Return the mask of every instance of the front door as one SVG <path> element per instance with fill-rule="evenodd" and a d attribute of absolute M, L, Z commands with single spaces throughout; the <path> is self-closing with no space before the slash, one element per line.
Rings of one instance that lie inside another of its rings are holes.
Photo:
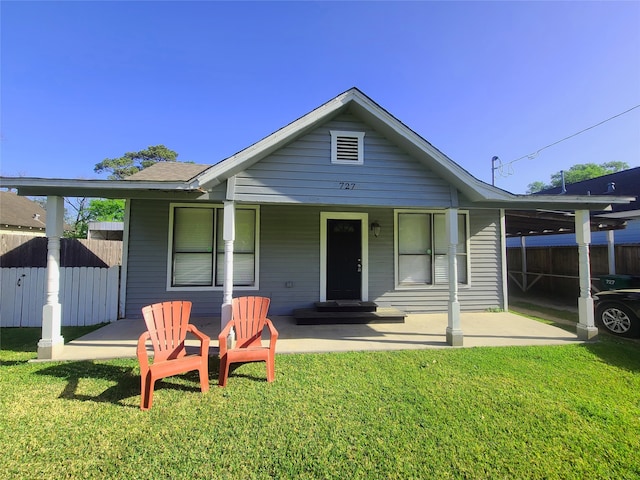
<path fill-rule="evenodd" d="M 339 219 L 327 219 L 326 274 L 326 288 L 327 300 L 361 300 L 362 270 L 362 224 L 361 220 Z"/>

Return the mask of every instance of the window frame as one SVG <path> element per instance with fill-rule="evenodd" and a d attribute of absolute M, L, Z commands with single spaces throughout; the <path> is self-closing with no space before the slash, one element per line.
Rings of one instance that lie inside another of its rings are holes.
<path fill-rule="evenodd" d="M 394 209 L 394 284 L 396 290 L 447 290 L 449 287 L 449 282 L 443 283 L 436 283 L 436 261 L 435 244 L 436 232 L 434 226 L 433 214 L 447 215 L 445 210 L 429 209 Z M 399 260 L 400 256 L 399 249 L 400 244 L 399 231 L 399 216 L 402 214 L 425 214 L 430 215 L 431 265 L 431 283 L 421 283 L 405 284 L 399 282 Z M 458 280 L 458 287 L 467 288 L 471 286 L 471 252 L 470 248 L 471 244 L 469 224 L 470 220 L 470 215 L 468 210 L 462 210 L 458 209 L 457 216 L 464 215 L 465 221 L 465 252 L 457 251 L 456 256 L 459 262 L 463 256 L 466 266 L 466 282 L 463 283 Z M 448 245 L 447 247 L 447 256 L 448 254 Z"/>
<path fill-rule="evenodd" d="M 166 281 L 166 291 L 223 291 L 225 285 L 216 285 L 216 273 L 218 258 L 218 215 L 223 213 L 224 205 L 219 203 L 211 204 L 177 203 L 170 203 L 169 212 Z M 213 210 L 213 228 L 211 233 L 213 237 L 213 242 L 211 254 L 212 270 L 211 281 L 211 285 L 173 285 L 174 261 L 174 247 L 175 211 L 179 208 L 192 208 L 209 209 Z M 255 291 L 259 290 L 260 266 L 260 207 L 257 205 L 236 205 L 235 210 L 253 210 L 255 215 L 254 222 L 254 284 L 250 286 L 246 285 L 233 285 L 234 291 Z"/>
<path fill-rule="evenodd" d="M 352 131 L 330 130 L 331 140 L 331 164 L 348 165 L 364 165 L 364 142 L 365 132 L 361 131 Z M 338 137 L 346 137 L 355 138 L 357 141 L 357 160 L 348 160 L 338 159 Z"/>

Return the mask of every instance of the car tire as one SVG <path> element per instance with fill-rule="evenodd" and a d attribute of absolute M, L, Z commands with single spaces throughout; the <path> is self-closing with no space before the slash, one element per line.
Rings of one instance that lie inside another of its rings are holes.
<path fill-rule="evenodd" d="M 608 303 L 598 307 L 596 314 L 596 322 L 601 326 L 609 333 L 620 336 L 627 337 L 637 337 L 640 333 L 640 320 L 630 309 L 623 305 L 615 303 Z"/>

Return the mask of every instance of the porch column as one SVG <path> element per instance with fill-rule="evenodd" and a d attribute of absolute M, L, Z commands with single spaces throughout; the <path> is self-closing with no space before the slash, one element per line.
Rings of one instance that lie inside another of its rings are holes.
<path fill-rule="evenodd" d="M 589 340 L 597 336 L 598 330 L 595 326 L 594 320 L 593 301 L 591 294 L 590 262 L 589 245 L 591 240 L 590 219 L 590 214 L 589 210 L 575 210 L 575 216 L 576 238 L 578 245 L 579 273 L 580 281 L 580 296 L 578 300 L 579 320 L 577 326 L 577 335 L 580 340 Z"/>
<path fill-rule="evenodd" d="M 225 326 L 231 320 L 232 316 L 233 282 L 233 260 L 235 233 L 235 203 L 232 201 L 225 201 L 223 218 L 224 222 L 223 227 L 224 253 L 224 271 L 223 294 L 223 302 L 221 312 L 221 331 Z"/>
<path fill-rule="evenodd" d="M 43 307 L 42 324 L 42 338 L 38 341 L 37 359 L 46 359 L 50 360 L 58 358 L 63 351 L 64 340 L 61 334 L 61 305 L 59 301 L 60 275 L 60 239 L 63 233 L 64 213 L 64 198 L 56 196 L 47 196 L 46 219 L 46 233 L 48 238 L 47 257 L 47 270 L 46 303 Z"/>
<path fill-rule="evenodd" d="M 448 269 L 449 291 L 448 316 L 448 325 L 446 329 L 446 340 L 448 345 L 455 346 L 463 346 L 463 334 L 460 324 L 460 305 L 458 299 L 458 284 L 457 261 L 458 227 L 458 208 L 451 208 L 446 211 L 445 218 L 445 227 L 447 231 L 448 249 Z"/>

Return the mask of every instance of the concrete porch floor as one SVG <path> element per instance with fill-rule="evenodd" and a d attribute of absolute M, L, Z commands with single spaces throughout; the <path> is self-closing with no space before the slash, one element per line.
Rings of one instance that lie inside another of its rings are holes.
<path fill-rule="evenodd" d="M 270 317 L 279 332 L 276 353 L 305 353 L 442 348 L 453 348 L 446 344 L 445 334 L 447 325 L 447 313 L 437 314 L 415 314 L 407 316 L 405 323 L 389 323 L 330 325 L 296 325 L 292 317 L 276 316 Z M 575 333 L 523 317 L 513 313 L 480 313 L 461 313 L 461 325 L 464 336 L 464 347 L 495 346 L 549 345 L 580 343 Z M 137 338 L 145 329 L 143 319 L 123 319 L 105 326 L 65 345 L 62 355 L 55 360 L 90 360 L 135 357 Z M 220 318 L 192 318 L 192 323 L 211 338 L 210 355 L 216 355 L 218 350 L 217 336 L 220 328 Z M 196 340 L 188 340 L 188 346 L 197 345 Z"/>

